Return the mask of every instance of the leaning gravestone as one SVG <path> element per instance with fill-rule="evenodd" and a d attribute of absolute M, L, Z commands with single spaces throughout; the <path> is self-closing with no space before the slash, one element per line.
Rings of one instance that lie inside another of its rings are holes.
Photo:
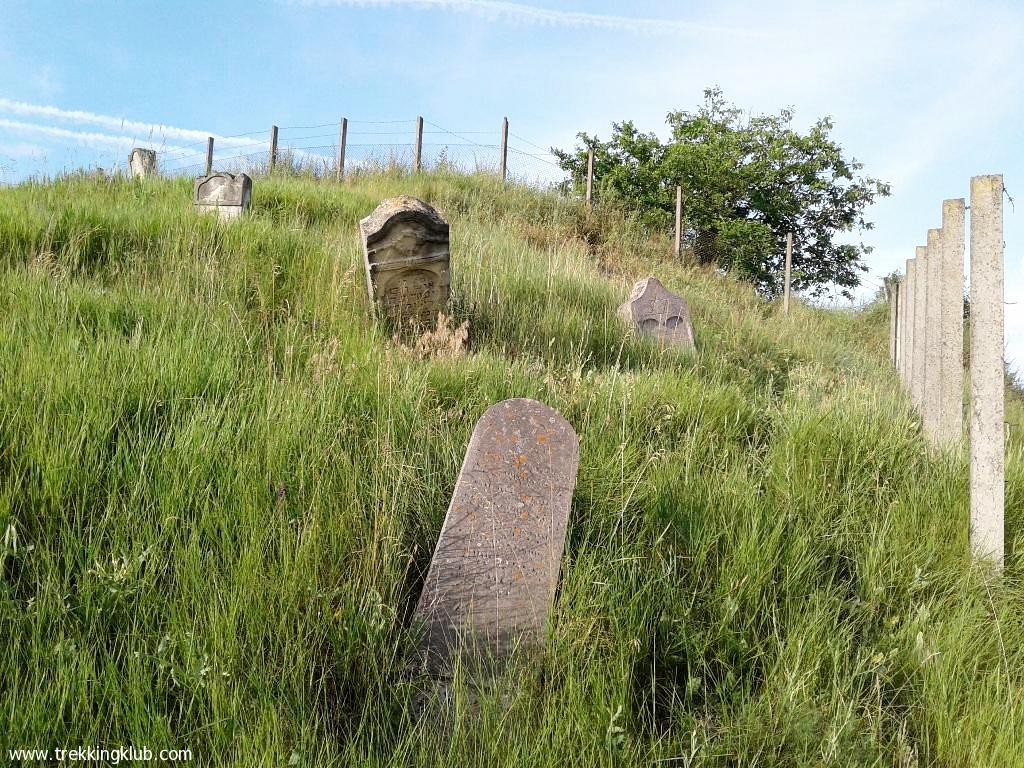
<path fill-rule="evenodd" d="M 422 326 L 430 324 L 444 307 L 449 297 L 450 283 L 449 224 L 436 209 L 414 197 L 401 196 L 385 200 L 367 217 L 360 221 L 368 292 L 371 303 L 390 319 L 400 324 Z"/>
<path fill-rule="evenodd" d="M 215 173 L 194 180 L 194 204 L 199 212 L 217 213 L 222 221 L 237 218 L 247 211 L 250 205 L 252 185 L 252 179 L 246 174 Z"/>
<path fill-rule="evenodd" d="M 694 333 L 687 304 L 684 299 L 670 292 L 653 276 L 635 284 L 629 299 L 619 309 L 619 313 L 628 324 L 643 334 L 653 337 L 665 345 L 674 346 L 695 351 Z"/>
<path fill-rule="evenodd" d="M 542 640 L 555 595 L 579 457 L 578 439 L 571 425 L 560 414 L 535 400 L 516 398 L 489 407 L 474 429 L 414 617 L 426 629 L 418 656 L 422 668 L 436 678 L 450 679 L 457 658 L 466 661 L 501 661 L 518 645 L 531 646 Z"/>
<path fill-rule="evenodd" d="M 134 148 L 130 154 L 129 163 L 130 168 L 133 178 L 144 178 L 155 175 L 156 171 L 157 157 L 156 152 L 152 150 L 140 148 Z"/>

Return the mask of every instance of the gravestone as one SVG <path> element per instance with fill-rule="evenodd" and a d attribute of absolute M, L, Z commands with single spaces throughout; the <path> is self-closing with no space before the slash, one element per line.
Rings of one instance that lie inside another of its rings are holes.
<path fill-rule="evenodd" d="M 420 200 L 409 195 L 385 200 L 367 217 L 360 221 L 368 292 L 371 304 L 391 320 L 400 324 L 423 326 L 431 324 L 448 301 L 450 289 L 449 224 L 437 210 Z"/>
<path fill-rule="evenodd" d="M 560 414 L 535 400 L 516 398 L 498 403 L 487 410 L 474 429 L 414 617 L 426 628 L 418 657 L 423 669 L 435 677 L 450 678 L 457 657 L 467 661 L 502 661 L 516 646 L 533 646 L 542 640 L 556 590 L 579 458 L 578 438 L 571 425 Z"/>
<path fill-rule="evenodd" d="M 653 337 L 665 345 L 691 350 L 695 350 L 694 333 L 687 304 L 684 299 L 670 292 L 655 277 L 650 277 L 635 284 L 629 299 L 619 309 L 620 316 L 632 327 L 642 334 Z"/>
<path fill-rule="evenodd" d="M 155 175 L 156 171 L 157 157 L 155 150 L 139 148 L 134 148 L 130 154 L 129 163 L 130 168 L 133 178 L 145 178 Z"/>
<path fill-rule="evenodd" d="M 197 178 L 194 183 L 194 203 L 198 211 L 206 213 L 217 213 L 221 220 L 236 219 L 247 211 L 250 205 L 252 185 L 252 179 L 246 174 L 215 173 L 210 175 Z"/>

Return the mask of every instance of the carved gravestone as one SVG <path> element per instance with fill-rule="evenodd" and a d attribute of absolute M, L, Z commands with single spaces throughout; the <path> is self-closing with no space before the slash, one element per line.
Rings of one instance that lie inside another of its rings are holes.
<path fill-rule="evenodd" d="M 154 150 L 139 148 L 134 148 L 130 154 L 129 163 L 130 168 L 133 178 L 146 178 L 156 174 L 157 156 Z"/>
<path fill-rule="evenodd" d="M 194 204 L 199 212 L 217 213 L 222 221 L 237 218 L 247 211 L 250 205 L 252 186 L 252 179 L 246 174 L 215 173 L 194 180 Z"/>
<path fill-rule="evenodd" d="M 653 276 L 635 284 L 629 299 L 619 309 L 619 313 L 628 324 L 641 333 L 653 337 L 665 345 L 674 346 L 695 351 L 694 333 L 687 304 L 684 299 L 670 292 Z"/>
<path fill-rule="evenodd" d="M 542 640 L 555 595 L 579 457 L 578 439 L 571 425 L 560 414 L 535 400 L 516 398 L 489 407 L 474 429 L 414 617 L 426 628 L 419 654 L 420 665 L 433 677 L 450 678 L 456 659 L 501 661 L 516 645 L 531 646 Z"/>
<path fill-rule="evenodd" d="M 360 221 L 368 292 L 371 303 L 389 319 L 400 324 L 424 326 L 433 322 L 449 299 L 450 283 L 449 224 L 436 209 L 414 197 L 402 196 L 383 201 L 369 216 Z"/>

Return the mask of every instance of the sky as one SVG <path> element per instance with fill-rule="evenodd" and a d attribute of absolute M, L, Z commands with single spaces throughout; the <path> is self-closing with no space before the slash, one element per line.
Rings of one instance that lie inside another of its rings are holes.
<path fill-rule="evenodd" d="M 282 0 L 134 2 L 55 0 L 0 0 L 0 183 L 67 168 L 123 165 L 134 143 L 159 148 L 162 164 L 185 171 L 201 160 L 206 135 L 216 135 L 219 157 L 264 150 L 271 123 L 282 126 L 282 142 L 307 147 L 333 144 L 340 116 L 348 116 L 353 157 L 363 145 L 409 144 L 417 115 L 425 116 L 428 144 L 454 143 L 451 151 L 475 156 L 477 144 L 497 144 L 502 117 L 509 117 L 513 148 L 538 155 L 550 146 L 569 148 L 581 130 L 607 139 L 612 121 L 628 120 L 667 139 L 666 113 L 697 108 L 706 87 L 721 86 L 727 98 L 751 113 L 774 113 L 788 106 L 803 129 L 827 114 L 834 122 L 833 135 L 870 175 L 892 183 L 892 194 L 867 211 L 875 227 L 859 237 L 874 249 L 859 300 L 872 296 L 883 275 L 900 270 L 941 220 L 942 199 L 968 197 L 971 176 L 1001 172 L 1008 194 L 1024 207 L 1024 2 L 968 2 L 939 0 L 717 2 L 577 0 Z M 1024 212 L 1005 200 L 1007 358 L 1024 369 Z M 544 159 L 515 154 L 525 171 L 553 173 Z"/>

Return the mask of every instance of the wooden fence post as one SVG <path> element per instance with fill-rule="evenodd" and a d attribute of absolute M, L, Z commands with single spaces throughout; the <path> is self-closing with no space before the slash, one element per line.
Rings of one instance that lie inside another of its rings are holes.
<path fill-rule="evenodd" d="M 345 168 L 345 158 L 347 138 L 347 118 L 342 117 L 339 129 L 339 147 L 336 174 L 336 180 L 340 182 L 344 178 Z"/>
<path fill-rule="evenodd" d="M 682 232 L 682 186 L 677 184 L 676 191 L 675 220 L 675 232 L 674 251 L 677 258 L 681 258 Z"/>
<path fill-rule="evenodd" d="M 790 307 L 791 286 L 792 250 L 793 236 L 791 232 L 787 233 L 786 242 L 785 262 L 784 273 L 784 313 L 788 315 Z"/>
<path fill-rule="evenodd" d="M 588 161 L 586 187 L 586 201 L 588 206 L 592 206 L 592 201 L 594 158 L 594 153 L 593 148 L 588 150 Z"/>
<path fill-rule="evenodd" d="M 210 136 L 208 139 L 206 160 L 205 175 L 208 176 L 212 174 L 214 146 L 214 137 Z"/>
<path fill-rule="evenodd" d="M 1004 366 L 1003 355 L 1004 333 L 1002 175 L 974 176 L 971 181 L 970 274 L 971 396 L 970 458 L 971 502 L 971 546 L 976 556 L 993 560 L 998 568 L 1002 567 L 1004 552 L 1005 439 L 1004 432 Z"/>
<path fill-rule="evenodd" d="M 502 125 L 500 155 L 500 174 L 503 184 L 506 180 L 507 174 L 507 160 L 508 138 L 508 118 L 504 116 Z"/>
<path fill-rule="evenodd" d="M 269 159 L 268 168 L 268 175 L 272 174 L 276 166 L 278 147 L 278 126 L 272 125 L 271 131 Z"/>
<path fill-rule="evenodd" d="M 414 171 L 417 173 L 421 172 L 422 166 L 423 125 L 423 119 L 420 115 L 417 120 L 415 150 Z"/>

